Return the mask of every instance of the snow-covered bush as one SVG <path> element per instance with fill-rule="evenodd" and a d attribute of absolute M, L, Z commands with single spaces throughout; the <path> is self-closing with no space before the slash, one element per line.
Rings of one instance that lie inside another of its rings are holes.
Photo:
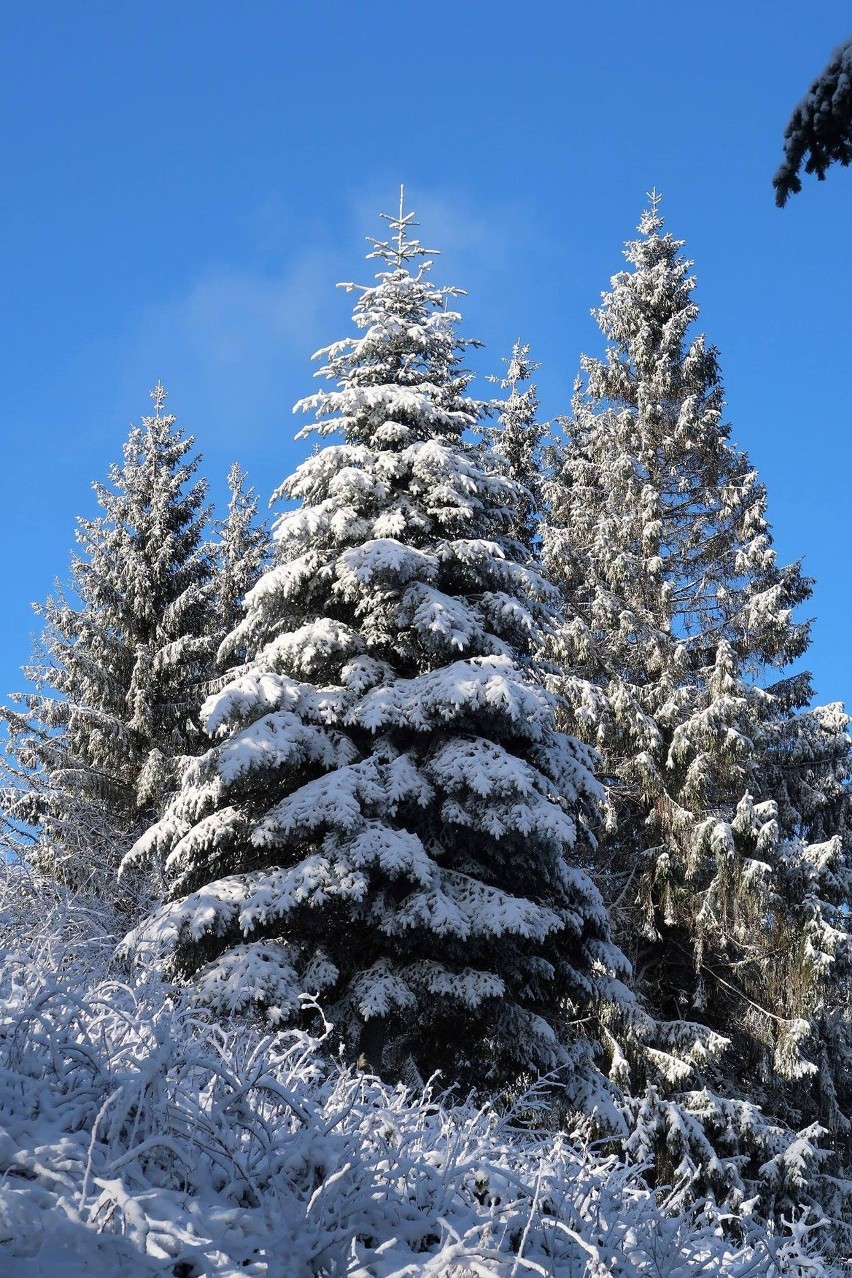
<path fill-rule="evenodd" d="M 215 1026 L 181 1001 L 185 994 L 161 983 L 123 984 L 109 965 L 110 946 L 94 910 L 33 882 L 13 867 L 0 887 L 0 1269 L 5 1278 L 111 1278 L 340 1275 L 373 1278 L 553 1275 L 562 1278 L 725 1276 L 729 1278 L 827 1278 L 833 1271 L 816 1256 L 812 1225 L 800 1220 L 786 1236 L 769 1236 L 745 1216 L 737 1222 L 706 1202 L 686 1208 L 679 1195 L 652 1189 L 620 1158 L 530 1126 L 535 1100 L 525 1106 L 525 1122 L 428 1089 L 416 1094 L 328 1060 L 321 1043 L 298 1032 L 265 1034 L 242 1025 Z"/>

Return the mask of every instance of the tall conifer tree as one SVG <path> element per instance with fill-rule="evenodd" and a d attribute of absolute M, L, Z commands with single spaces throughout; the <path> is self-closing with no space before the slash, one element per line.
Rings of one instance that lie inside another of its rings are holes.
<path fill-rule="evenodd" d="M 13 706 L 2 711 L 8 727 L 6 781 L 1 797 L 8 838 L 28 863 L 74 887 L 86 886 L 111 896 L 120 859 L 160 810 L 173 785 L 175 759 L 199 748 L 198 711 L 212 667 L 212 568 L 203 540 L 208 516 L 205 481 L 195 478 L 200 459 L 172 416 L 164 413 L 165 392 L 159 384 L 152 393 L 156 412 L 130 431 L 120 465 L 111 465 L 108 484 L 93 484 L 103 515 L 77 521 L 78 551 L 72 559 L 70 593 L 60 589 L 36 610 L 44 622 L 34 659 L 25 671 L 35 690 L 12 695 Z"/>
<path fill-rule="evenodd" d="M 803 1126 L 836 1111 L 837 1067 L 847 1095 L 849 1058 L 826 1070 L 822 1026 L 827 1005 L 846 1016 L 848 862 L 841 837 L 849 758 L 848 721 L 838 708 L 808 712 L 809 681 L 782 671 L 806 651 L 809 628 L 791 613 L 811 592 L 797 565 L 778 567 L 766 517 L 766 494 L 746 455 L 730 443 L 716 350 L 689 332 L 698 314 L 683 244 L 665 233 L 656 195 L 626 253 L 631 269 L 616 275 L 596 317 L 608 342 L 605 360 L 584 358 L 565 449 L 556 456 L 543 543 L 546 569 L 562 586 L 569 613 L 561 637 L 569 709 L 578 671 L 596 683 L 603 697 L 597 743 L 603 753 L 613 816 L 600 846 L 599 871 L 621 943 L 634 965 L 636 981 L 663 1039 L 634 1062 L 633 1086 L 646 1080 L 669 1095 L 693 1088 L 687 1099 L 746 1169 L 765 1157 L 742 1108 L 735 1118 L 720 1096 L 759 1100 L 782 1125 Z M 678 1150 L 689 1128 L 668 1118 L 660 1121 L 660 1139 Z M 713 1052 L 690 1052 L 696 1021 L 717 1033 Z M 578 724 L 584 709 L 575 702 L 568 724 Z M 814 1103 L 816 1079 L 823 1081 L 823 1098 Z"/>
<path fill-rule="evenodd" d="M 513 528 L 516 539 L 532 552 L 537 538 L 537 517 L 542 505 L 543 443 L 549 427 L 538 420 L 539 398 L 532 377 L 540 365 L 530 360 L 530 346 L 519 341 L 514 344 L 504 377 L 493 376 L 489 379 L 507 393 L 505 398 L 494 401 L 492 408 L 497 414 L 497 424 L 483 427 L 482 434 L 487 444 L 503 458 L 507 473 L 521 488 Z"/>
<path fill-rule="evenodd" d="M 228 475 L 229 503 L 225 519 L 216 522 L 218 538 L 213 550 L 215 570 L 215 616 L 218 644 L 217 661 L 220 668 L 225 669 L 240 665 L 245 658 L 245 647 L 239 642 L 232 647 L 225 642 L 242 619 L 244 602 L 249 592 L 257 583 L 271 557 L 271 540 L 267 523 L 258 520 L 258 501 L 253 488 L 246 486 L 246 473 L 238 463 L 233 463 Z"/>
<path fill-rule="evenodd" d="M 128 858 L 164 857 L 171 899 L 127 940 L 128 949 L 142 955 L 151 947 L 173 953 L 173 971 L 193 979 L 200 996 L 222 1012 L 258 1007 L 275 1023 L 299 1021 L 302 991 L 318 994 L 346 1049 L 384 1071 L 444 1067 L 452 1077 L 496 1084 L 573 1062 L 575 1090 L 593 1081 L 588 1042 L 601 1007 L 619 1000 L 621 956 L 610 943 L 606 911 L 586 872 L 586 825 L 599 796 L 588 750 L 556 730 L 552 697 L 527 674 L 528 657 L 558 593 L 530 567 L 512 532 L 520 488 L 482 465 L 478 449 L 463 438 L 484 408 L 465 393 L 469 380 L 451 301 L 458 291 L 430 284 L 428 251 L 409 237 L 413 216 L 400 210 L 389 242 L 375 242 L 370 256 L 383 264 L 375 285 L 359 289 L 353 319 L 360 333 L 328 347 L 323 375 L 334 384 L 296 406 L 316 414 L 310 430 L 340 438 L 316 451 L 280 488 L 279 495 L 300 503 L 276 521 L 277 561 L 248 596 L 246 616 L 231 640 L 252 654 L 247 672 L 207 703 L 203 721 L 217 743 L 188 769 L 170 809 Z"/>

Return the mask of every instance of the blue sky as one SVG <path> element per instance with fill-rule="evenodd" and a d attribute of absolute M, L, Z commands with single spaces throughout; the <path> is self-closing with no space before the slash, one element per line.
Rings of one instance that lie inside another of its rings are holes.
<path fill-rule="evenodd" d="M 599 353 L 602 339 L 588 313 L 616 269 L 652 185 L 664 192 L 663 212 L 696 263 L 702 328 L 720 349 L 734 438 L 749 451 L 767 485 L 778 551 L 817 578 L 811 665 L 821 700 L 852 699 L 849 490 L 852 257 L 849 250 L 852 172 L 837 169 L 777 211 L 770 188 L 789 111 L 851 25 L 846 4 L 718 0 L 712 6 L 611 0 L 606 6 L 535 0 L 434 0 L 427 6 L 372 0 L 328 3 L 88 0 L 85 5 L 14 0 L 3 9 L 4 74 L 0 83 L 3 236 L 0 242 L 0 415 L 4 479 L 0 529 L 5 618 L 0 645 L 1 689 L 18 687 L 34 624 L 29 605 L 66 574 L 75 514 L 95 513 L 90 484 L 119 453 L 129 425 L 148 410 L 147 390 L 161 378 L 182 424 L 196 435 L 215 496 L 221 497 L 230 460 L 241 460 L 264 500 L 307 447 L 293 443 L 292 403 L 312 388 L 311 352 L 346 333 L 351 299 L 333 287 L 339 279 L 368 280 L 363 243 L 404 182 L 427 242 L 443 250 L 435 278 L 466 288 L 464 332 L 485 342 L 474 363 L 482 373 L 496 371 L 518 335 L 534 346 L 545 413 L 565 411 L 580 352 Z"/>

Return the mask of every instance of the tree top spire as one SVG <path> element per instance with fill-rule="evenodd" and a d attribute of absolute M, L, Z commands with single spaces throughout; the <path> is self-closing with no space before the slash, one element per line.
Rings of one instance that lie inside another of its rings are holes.
<path fill-rule="evenodd" d="M 406 238 L 408 230 L 419 226 L 413 211 L 406 213 L 404 204 L 405 188 L 401 183 L 398 214 L 394 215 L 386 213 L 381 214 L 382 219 L 388 222 L 393 239 L 388 241 L 383 241 L 368 237 L 368 241 L 374 248 L 367 254 L 368 260 L 377 257 L 383 258 L 393 267 L 398 270 L 404 270 L 406 262 L 418 257 L 432 256 L 438 254 L 439 250 L 423 247 L 418 240 Z"/>
<path fill-rule="evenodd" d="M 159 418 L 168 395 L 161 381 L 159 379 L 154 388 L 149 392 L 149 396 L 154 402 L 156 418 Z"/>
<path fill-rule="evenodd" d="M 654 186 L 646 195 L 650 206 L 643 212 L 638 228 L 641 234 L 652 235 L 659 231 L 664 225 L 664 219 L 660 212 L 660 206 L 663 196 Z"/>
<path fill-rule="evenodd" d="M 401 266 L 403 252 L 406 221 L 404 210 L 404 195 L 405 191 L 404 184 L 401 182 L 400 187 L 399 212 L 396 224 L 397 234 L 397 242 L 398 262 Z M 411 216 L 413 219 L 413 212 Z"/>

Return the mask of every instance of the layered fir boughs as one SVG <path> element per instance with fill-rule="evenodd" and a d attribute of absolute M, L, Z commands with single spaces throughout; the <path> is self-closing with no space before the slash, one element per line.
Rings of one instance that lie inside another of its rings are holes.
<path fill-rule="evenodd" d="M 129 432 L 121 464 L 110 467 L 108 483 L 93 485 L 103 515 L 77 521 L 78 552 L 72 558 L 70 591 L 61 588 L 36 610 L 44 622 L 33 660 L 24 670 L 34 689 L 14 696 L 2 714 L 8 729 L 2 801 L 7 845 L 37 869 L 76 889 L 85 887 L 112 898 L 118 867 L 124 854 L 161 810 L 174 785 L 175 761 L 202 744 L 198 716 L 212 666 L 213 603 L 212 566 L 204 541 L 208 516 L 205 482 L 195 476 L 201 458 L 192 453 L 193 443 L 163 411 L 165 393 L 159 384 L 153 393 L 155 413 Z"/>
<path fill-rule="evenodd" d="M 651 1087 L 644 1117 L 683 1175 L 713 1165 L 704 1132 L 731 1155 L 724 1174 L 748 1193 L 748 1173 L 776 1186 L 779 1212 L 787 1208 L 800 1163 L 814 1163 L 818 1119 L 840 1134 L 836 1069 L 848 1079 L 849 1058 L 828 1065 L 822 1026 L 848 1012 L 848 867 L 842 836 L 849 766 L 848 720 L 837 706 L 810 712 L 808 677 L 783 674 L 808 648 L 808 626 L 792 616 L 811 591 L 798 566 L 778 566 L 767 521 L 765 491 L 746 455 L 730 443 L 716 350 L 690 331 L 698 313 L 683 244 L 664 231 L 656 195 L 626 253 L 630 269 L 615 276 L 596 316 L 608 343 L 605 360 L 584 358 L 564 447 L 554 452 L 543 537 L 545 570 L 561 585 L 568 615 L 559 635 L 566 723 L 576 731 L 595 725 L 608 785 L 609 819 L 598 849 L 597 871 L 619 940 L 634 965 L 636 986 L 655 1023 L 654 1033 L 632 1060 L 631 1088 Z M 578 670 L 601 694 L 594 717 L 575 695 Z M 801 1143 L 781 1148 L 791 1128 L 806 1129 Z M 761 1118 L 753 1101 L 775 1117 Z M 687 1104 L 668 1106 L 675 1094 Z"/>
<path fill-rule="evenodd" d="M 276 1024 L 299 1023 L 306 995 L 317 995 L 345 1050 L 385 1073 L 442 1069 L 448 1077 L 489 1087 L 568 1065 L 575 1105 L 587 1107 L 597 1078 L 589 1057 L 601 1011 L 627 997 L 618 977 L 625 963 L 610 939 L 606 910 L 587 873 L 587 826 L 600 797 L 589 750 L 555 727 L 553 697 L 530 675 L 530 658 L 558 594 L 530 564 L 513 533 L 520 488 L 482 462 L 480 448 L 465 435 L 485 410 L 469 396 L 452 290 L 431 284 L 429 252 L 409 236 L 413 216 L 400 211 L 389 242 L 375 242 L 370 256 L 383 264 L 375 285 L 359 289 L 353 317 L 359 333 L 324 350 L 323 377 L 334 384 L 296 405 L 315 416 L 306 431 L 339 438 L 313 452 L 277 493 L 298 504 L 277 519 L 277 561 L 248 596 L 246 614 L 229 642 L 251 654 L 245 672 L 205 705 L 203 722 L 216 744 L 186 770 L 179 795 L 129 858 L 162 857 L 169 884 L 169 900 L 127 939 L 129 953 L 170 955 L 171 971 L 193 981 L 199 996 L 222 1014 L 255 1007 Z"/>

